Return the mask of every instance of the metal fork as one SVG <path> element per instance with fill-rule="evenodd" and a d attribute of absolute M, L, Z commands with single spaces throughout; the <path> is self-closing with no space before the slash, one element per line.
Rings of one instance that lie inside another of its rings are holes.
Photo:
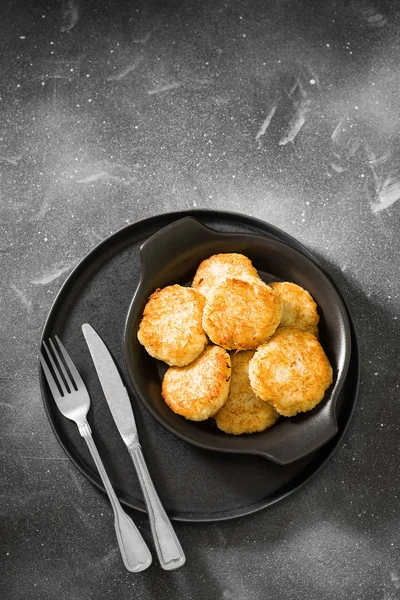
<path fill-rule="evenodd" d="M 59 411 L 67 418 L 73 421 L 77 424 L 80 434 L 84 439 L 95 463 L 107 493 L 114 512 L 114 524 L 120 550 L 126 568 L 132 572 L 138 572 L 144 570 L 150 566 L 152 559 L 150 552 L 138 529 L 130 518 L 123 510 L 116 496 L 92 437 L 91 429 L 87 421 L 87 416 L 90 406 L 90 398 L 86 387 L 80 375 L 73 362 L 59 338 L 55 336 L 64 361 L 69 370 L 68 374 L 60 355 L 51 339 L 49 341 L 52 353 L 45 342 L 43 343 L 47 356 L 47 361 L 39 350 L 39 359 L 46 379 Z"/>

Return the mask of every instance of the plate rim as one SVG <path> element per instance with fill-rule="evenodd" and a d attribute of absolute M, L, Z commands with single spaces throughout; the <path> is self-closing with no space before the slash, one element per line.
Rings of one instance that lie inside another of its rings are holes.
<path fill-rule="evenodd" d="M 129 223 L 103 239 L 81 258 L 63 282 L 50 307 L 41 332 L 38 350 L 41 347 L 47 331 L 51 324 L 55 310 L 73 281 L 80 273 L 88 262 L 115 238 L 122 236 L 132 228 L 139 228 L 158 223 L 164 219 L 169 219 L 169 223 L 188 215 L 197 218 L 204 218 L 236 221 L 245 225 L 256 227 L 262 230 L 271 229 L 273 233 L 265 232 L 257 235 L 271 235 L 282 241 L 280 236 L 292 243 L 295 249 L 301 249 L 307 257 L 314 261 L 332 283 L 340 296 L 346 309 L 350 325 L 352 349 L 346 380 L 349 376 L 353 361 L 356 361 L 356 371 L 352 376 L 354 380 L 352 394 L 353 400 L 351 409 L 342 428 L 325 446 L 332 446 L 323 461 L 317 466 L 298 483 L 271 500 L 266 501 L 259 501 L 248 506 L 224 513 L 214 513 L 211 517 L 206 513 L 202 514 L 169 512 L 170 519 L 183 522 L 213 522 L 230 520 L 252 514 L 279 502 L 298 490 L 315 476 L 324 467 L 334 454 L 346 432 L 354 412 L 359 391 L 361 374 L 359 344 L 356 330 L 352 316 L 346 301 L 331 275 L 327 273 L 319 261 L 304 245 L 291 235 L 262 219 L 238 212 L 199 208 L 159 213 Z M 71 453 L 54 423 L 47 400 L 46 385 L 39 361 L 37 361 L 40 390 L 46 415 L 52 430 L 59 444 L 69 459 L 82 474 L 87 479 L 101 492 L 105 494 L 104 488 Z M 144 502 L 142 506 L 130 504 L 120 493 L 119 498 L 121 503 L 133 510 L 147 514 Z M 214 452 L 208 449 L 202 450 L 206 452 Z"/>

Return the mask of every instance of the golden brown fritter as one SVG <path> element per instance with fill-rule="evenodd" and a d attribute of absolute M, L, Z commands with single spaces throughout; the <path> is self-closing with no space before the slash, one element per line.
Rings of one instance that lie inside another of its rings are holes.
<path fill-rule="evenodd" d="M 145 307 L 138 332 L 138 339 L 150 355 L 157 359 L 165 362 L 169 365 L 184 366 L 196 359 L 203 351 L 208 341 L 202 325 L 202 315 L 205 302 L 204 297 L 195 290 L 177 285 L 173 285 L 155 291 L 150 297 Z"/>
<path fill-rule="evenodd" d="M 328 359 L 322 347 L 314 335 L 294 328 L 283 327 L 278 329 L 272 338 L 258 348 L 249 364 L 249 374 L 250 384 L 255 393 L 263 400 L 269 402 L 281 414 L 285 416 L 293 416 L 299 412 L 303 412 L 313 409 L 323 398 L 326 390 L 332 382 L 332 369 Z"/>
<path fill-rule="evenodd" d="M 212 256 L 202 261 L 197 270 L 192 283 L 192 287 L 207 297 L 212 289 L 227 278 L 232 278 L 245 279 L 248 277 L 258 277 L 257 271 L 252 264 L 251 260 L 247 257 L 241 254 L 235 253 L 220 253 Z"/>
<path fill-rule="evenodd" d="M 231 370 L 231 362 L 229 354 L 218 346 L 209 345 L 196 360 L 186 367 L 170 367 L 165 374 L 162 385 L 162 395 L 165 401 L 174 412 L 190 420 L 199 421 L 205 420 L 216 414 L 226 401 L 229 393 Z"/>
<path fill-rule="evenodd" d="M 272 426 L 280 416 L 277 412 L 269 403 L 265 402 L 255 395 L 250 385 L 248 372 L 250 359 L 254 356 L 254 351 L 235 352 L 231 357 L 231 365 L 232 369 L 231 382 L 228 399 L 224 405 L 215 416 L 215 420 L 218 428 L 226 433 L 237 435 L 248 433 L 260 432 Z"/>
<path fill-rule="evenodd" d="M 283 303 L 283 314 L 280 325 L 283 327 L 292 327 L 306 331 L 308 331 L 318 337 L 318 330 L 319 316 L 317 312 L 317 305 L 309 292 L 296 284 L 289 282 L 274 282 L 269 284 L 272 288 L 279 296 Z"/>
<path fill-rule="evenodd" d="M 265 341 L 274 333 L 280 322 L 282 315 L 282 302 L 272 289 L 258 278 L 250 278 L 246 281 L 234 278 L 228 278 L 213 289 L 207 297 L 203 313 L 203 327 L 211 341 L 229 350 L 239 350 L 254 349 Z"/>

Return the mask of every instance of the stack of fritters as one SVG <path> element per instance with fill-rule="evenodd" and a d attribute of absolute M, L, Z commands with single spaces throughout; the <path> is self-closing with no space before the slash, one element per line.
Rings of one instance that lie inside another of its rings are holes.
<path fill-rule="evenodd" d="M 332 382 L 332 369 L 323 349 L 317 339 L 319 318 L 316 303 L 308 292 L 291 282 L 274 282 L 268 285 L 262 281 L 249 258 L 240 254 L 215 254 L 202 262 L 196 272 L 191 288 L 173 285 L 155 291 L 146 305 L 138 332 L 138 340 L 152 356 L 167 363 L 170 367 L 165 374 L 162 385 L 162 396 L 172 410 L 190 420 L 199 421 L 214 417 L 218 428 L 227 433 L 235 435 L 262 431 L 273 425 L 280 416 L 290 416 L 313 409 L 323 398 L 326 390 Z"/>

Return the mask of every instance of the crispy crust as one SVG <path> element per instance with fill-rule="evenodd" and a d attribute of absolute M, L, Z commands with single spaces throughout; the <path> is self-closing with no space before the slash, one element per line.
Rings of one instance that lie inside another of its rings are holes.
<path fill-rule="evenodd" d="M 241 279 L 249 277 L 258 277 L 257 271 L 252 264 L 251 260 L 247 257 L 241 254 L 235 253 L 220 253 L 212 256 L 201 262 L 197 270 L 192 283 L 192 287 L 207 297 L 214 287 L 226 279 L 232 277 Z"/>
<path fill-rule="evenodd" d="M 138 332 L 138 339 L 150 355 L 157 359 L 165 362 L 169 365 L 184 366 L 196 359 L 203 351 L 208 341 L 202 325 L 202 315 L 205 302 L 203 296 L 195 290 L 177 285 L 173 285 L 155 291 L 150 297 L 145 307 Z"/>
<path fill-rule="evenodd" d="M 255 395 L 250 385 L 248 372 L 249 366 L 249 362 L 254 355 L 254 351 L 235 352 L 231 357 L 231 363 L 232 369 L 231 384 L 229 394 L 227 401 L 214 417 L 218 428 L 226 433 L 237 435 L 248 433 L 260 432 L 272 426 L 280 416 L 275 409 L 268 403 L 263 401 Z"/>
<path fill-rule="evenodd" d="M 258 278 L 250 278 L 246 281 L 234 278 L 228 278 L 213 289 L 208 296 L 203 313 L 203 327 L 211 341 L 229 350 L 241 350 L 254 349 L 265 341 L 274 333 L 280 322 L 283 310 L 281 301 L 272 289 Z"/>
<path fill-rule="evenodd" d="M 318 330 L 319 316 L 317 312 L 317 305 L 311 295 L 307 291 L 296 284 L 289 282 L 274 282 L 269 284 L 281 299 L 283 303 L 283 315 L 281 321 L 281 327 L 292 327 L 310 332 L 318 338 Z"/>
<path fill-rule="evenodd" d="M 269 402 L 281 414 L 285 416 L 293 416 L 299 412 L 303 412 L 313 409 L 323 398 L 326 390 L 332 382 L 332 368 L 322 347 L 314 335 L 294 328 L 279 328 L 269 341 L 258 348 L 249 364 L 249 374 L 250 384 L 255 393 L 263 400 Z"/>
<path fill-rule="evenodd" d="M 165 374 L 162 385 L 162 396 L 169 407 L 176 413 L 190 420 L 199 421 L 205 420 L 214 415 L 223 405 L 226 401 L 229 393 L 231 369 L 231 362 L 229 354 L 218 346 L 209 345 L 197 360 L 185 367 L 170 367 Z"/>

